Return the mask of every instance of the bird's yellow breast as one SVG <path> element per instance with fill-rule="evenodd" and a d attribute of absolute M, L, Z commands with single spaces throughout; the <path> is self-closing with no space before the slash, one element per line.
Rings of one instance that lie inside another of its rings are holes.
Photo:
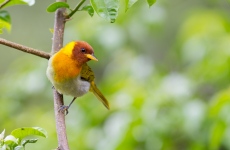
<path fill-rule="evenodd" d="M 78 62 L 74 60 L 70 57 L 64 53 L 60 52 L 56 53 L 53 57 L 52 65 L 55 73 L 54 74 L 54 80 L 57 82 L 63 82 L 63 81 L 75 78 L 79 75 L 81 71 L 81 67 L 76 63 Z"/>

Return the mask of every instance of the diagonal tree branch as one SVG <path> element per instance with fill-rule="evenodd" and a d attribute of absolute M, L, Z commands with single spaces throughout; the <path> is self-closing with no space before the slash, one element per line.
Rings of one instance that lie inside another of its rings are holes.
<path fill-rule="evenodd" d="M 50 54 L 43 51 L 32 48 L 19 44 L 6 40 L 2 38 L 0 38 L 0 44 L 13 48 L 17 49 L 21 51 L 35 55 L 43 58 L 48 59 L 50 58 Z"/>

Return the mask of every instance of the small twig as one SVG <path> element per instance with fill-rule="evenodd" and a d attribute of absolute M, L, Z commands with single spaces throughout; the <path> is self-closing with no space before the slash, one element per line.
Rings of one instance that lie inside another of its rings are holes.
<path fill-rule="evenodd" d="M 2 38 L 0 38 L 0 44 L 13 48 L 17 49 L 24 52 L 28 53 L 44 58 L 48 59 L 50 58 L 50 54 L 43 51 L 32 48 L 22 45 L 9 41 L 6 40 Z"/>
<path fill-rule="evenodd" d="M 70 14 L 66 16 L 67 19 L 71 18 L 79 9 L 86 0 L 82 0 L 81 3 L 80 1 L 78 5 L 77 3 L 77 6 L 72 10 Z"/>
<path fill-rule="evenodd" d="M 6 0 L 1 4 L 0 5 L 0 9 L 2 9 L 5 5 L 11 1 L 12 0 Z"/>

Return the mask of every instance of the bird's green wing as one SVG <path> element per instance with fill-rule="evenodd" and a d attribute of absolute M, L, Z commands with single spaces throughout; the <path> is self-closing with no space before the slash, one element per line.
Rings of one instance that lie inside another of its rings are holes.
<path fill-rule="evenodd" d="M 107 100 L 100 91 L 97 87 L 95 83 L 94 82 L 94 77 L 95 79 L 94 73 L 91 69 L 87 64 L 86 62 L 82 67 L 81 74 L 81 79 L 85 80 L 89 82 L 90 82 L 90 91 L 94 93 L 93 94 L 98 98 L 98 100 L 102 102 L 107 109 L 111 108 L 109 106 L 109 102 Z"/>
<path fill-rule="evenodd" d="M 90 82 L 94 81 L 95 75 L 94 77 L 94 72 L 92 70 L 87 64 L 86 62 L 82 67 L 81 73 L 81 77 L 82 79 Z"/>

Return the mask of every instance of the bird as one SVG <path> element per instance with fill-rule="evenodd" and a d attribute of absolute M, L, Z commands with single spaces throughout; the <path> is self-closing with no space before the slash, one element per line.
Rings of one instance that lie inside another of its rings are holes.
<path fill-rule="evenodd" d="M 74 102 L 76 98 L 80 97 L 90 91 L 96 96 L 98 100 L 102 102 L 107 109 L 110 109 L 109 103 L 102 93 L 97 87 L 95 83 L 95 77 L 94 73 L 90 67 L 88 66 L 87 62 L 91 60 L 97 61 L 99 60 L 95 57 L 93 48 L 85 41 L 72 41 L 67 44 L 62 48 L 58 52 L 51 56 L 48 62 L 48 66 L 46 72 L 47 77 L 54 87 L 60 94 L 73 96 L 72 100 L 68 106 L 62 106 L 59 110 L 68 114 L 68 110 L 73 102 Z"/>

